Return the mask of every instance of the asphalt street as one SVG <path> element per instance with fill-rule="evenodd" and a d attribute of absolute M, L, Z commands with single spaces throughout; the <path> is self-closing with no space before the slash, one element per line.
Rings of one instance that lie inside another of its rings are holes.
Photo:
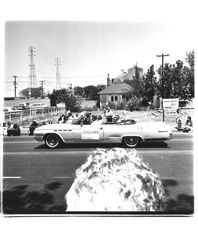
<path fill-rule="evenodd" d="M 5 214 L 18 214 L 25 213 L 29 214 L 56 213 L 60 214 L 64 213 L 66 208 L 65 195 L 69 189 L 73 181 L 76 169 L 85 162 L 87 157 L 94 149 L 102 147 L 107 148 L 115 147 L 121 145 L 109 144 L 104 146 L 98 145 L 66 145 L 60 148 L 52 150 L 37 142 L 31 136 L 10 137 L 4 136 L 3 145 L 3 208 Z M 179 211 L 187 210 L 192 212 L 193 182 L 193 135 L 189 134 L 175 133 L 173 139 L 164 143 L 145 143 L 140 145 L 136 149 L 142 156 L 145 161 L 160 175 L 173 208 L 175 204 L 175 213 L 179 199 L 180 203 Z"/>

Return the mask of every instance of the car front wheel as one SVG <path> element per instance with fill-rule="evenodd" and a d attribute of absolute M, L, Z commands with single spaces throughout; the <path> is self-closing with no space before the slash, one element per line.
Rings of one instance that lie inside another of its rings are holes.
<path fill-rule="evenodd" d="M 50 134 L 46 136 L 45 141 L 45 145 L 50 148 L 57 148 L 60 144 L 60 139 L 58 135 L 54 134 Z"/>
<path fill-rule="evenodd" d="M 127 136 L 129 137 L 124 137 L 124 141 L 123 139 L 125 146 L 132 148 L 136 147 L 137 146 L 139 142 L 139 138 L 135 136 Z"/>

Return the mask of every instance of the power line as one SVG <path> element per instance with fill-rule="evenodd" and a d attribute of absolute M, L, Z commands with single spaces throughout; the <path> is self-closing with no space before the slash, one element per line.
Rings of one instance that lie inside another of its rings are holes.
<path fill-rule="evenodd" d="M 60 76 L 60 79 L 69 78 L 82 78 L 97 77 L 106 77 L 106 74 L 101 74 L 103 75 L 89 75 L 75 76 L 74 75 L 68 76 Z M 55 79 L 57 77 L 53 76 L 40 76 L 40 78 L 51 78 Z M 18 78 L 29 78 L 26 76 L 18 76 Z M 7 78 L 12 78 L 10 77 L 4 77 Z"/>

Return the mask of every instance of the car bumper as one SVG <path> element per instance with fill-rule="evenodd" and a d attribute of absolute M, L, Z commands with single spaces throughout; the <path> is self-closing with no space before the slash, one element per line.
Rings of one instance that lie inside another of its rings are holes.
<path fill-rule="evenodd" d="M 36 141 L 41 142 L 43 142 L 43 134 L 35 134 L 33 137 Z"/>

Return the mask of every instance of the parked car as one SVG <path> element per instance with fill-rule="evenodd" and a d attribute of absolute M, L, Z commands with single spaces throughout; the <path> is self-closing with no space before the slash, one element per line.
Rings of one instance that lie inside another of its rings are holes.
<path fill-rule="evenodd" d="M 51 148 L 55 148 L 59 146 L 63 143 L 102 143 L 100 144 L 109 143 L 122 143 L 126 146 L 132 148 L 136 147 L 140 143 L 144 141 L 151 141 L 155 140 L 162 141 L 168 140 L 172 138 L 172 132 L 170 126 L 163 122 L 137 122 L 132 119 L 130 123 L 128 119 L 126 122 L 122 121 L 115 123 L 108 123 L 102 122 L 102 124 L 92 123 L 90 118 L 91 114 L 89 115 L 83 115 L 76 119 L 75 118 L 71 124 L 66 123 L 46 125 L 36 128 L 34 132 L 34 139 L 40 142 L 44 142 L 47 147 Z"/>
<path fill-rule="evenodd" d="M 13 108 L 9 107 L 4 107 L 3 110 L 4 113 L 14 112 Z"/>
<path fill-rule="evenodd" d="M 19 106 L 24 107 L 27 109 L 29 108 L 29 103 L 19 103 L 18 107 Z"/>
<path fill-rule="evenodd" d="M 20 106 L 15 106 L 14 105 L 13 110 L 18 111 L 23 111 L 28 109 L 24 106 L 18 105 Z"/>

